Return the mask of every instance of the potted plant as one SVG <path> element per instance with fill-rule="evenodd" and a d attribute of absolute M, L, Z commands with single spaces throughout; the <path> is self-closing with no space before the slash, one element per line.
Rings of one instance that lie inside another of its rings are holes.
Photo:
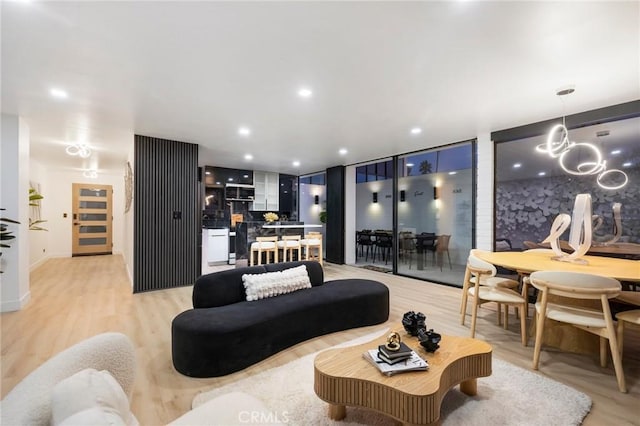
<path fill-rule="evenodd" d="M 21 223 L 17 221 L 9 218 L 4 217 L 0 217 L 0 248 L 8 248 L 11 246 L 5 242 L 7 242 L 12 240 L 16 238 L 8 228 L 7 223 L 18 224 Z M 5 210 L 4 208 L 0 208 L 0 210 Z M 3 254 L 0 250 L 0 256 Z M 0 270 L 0 274 L 4 271 Z"/>
<path fill-rule="evenodd" d="M 44 197 L 33 188 L 29 188 L 29 205 L 38 209 L 40 208 L 40 202 Z M 29 230 L 42 230 L 47 231 L 47 229 L 39 225 L 47 221 L 38 219 L 33 221 L 30 217 L 29 219 Z"/>

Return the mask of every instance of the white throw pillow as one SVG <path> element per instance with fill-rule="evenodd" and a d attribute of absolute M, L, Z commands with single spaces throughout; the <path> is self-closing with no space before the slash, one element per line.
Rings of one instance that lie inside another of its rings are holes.
<path fill-rule="evenodd" d="M 242 278 L 245 289 L 247 301 L 259 300 L 264 298 L 276 296 L 293 292 L 298 290 L 312 287 L 309 278 L 305 264 L 300 266 L 280 271 L 257 274 L 244 274 Z"/>
<path fill-rule="evenodd" d="M 100 371 L 90 368 L 81 371 L 61 381 L 52 390 L 52 425 L 66 425 L 81 424 L 82 419 L 89 418 L 98 420 L 103 419 L 105 423 L 84 423 L 95 425 L 115 425 L 120 424 L 131 425 L 138 425 L 136 418 L 130 411 L 128 398 L 115 378 L 107 371 Z M 114 423 L 114 417 L 120 417 L 120 423 Z M 99 410 L 104 413 L 99 417 L 95 409 Z"/>
<path fill-rule="evenodd" d="M 104 425 L 115 426 L 128 426 L 116 411 L 99 407 L 93 407 L 76 413 L 65 419 L 60 423 L 58 423 L 58 426 L 100 426 Z"/>

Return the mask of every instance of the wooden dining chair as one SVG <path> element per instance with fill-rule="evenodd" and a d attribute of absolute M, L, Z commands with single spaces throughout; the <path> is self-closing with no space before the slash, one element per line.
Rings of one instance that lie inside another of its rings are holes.
<path fill-rule="evenodd" d="M 624 330 L 625 326 L 633 326 L 640 327 L 640 309 L 621 312 L 615 315 L 618 321 L 617 326 L 617 337 L 620 355 L 622 359 L 623 352 Z"/>
<path fill-rule="evenodd" d="M 305 260 L 314 260 L 318 261 L 322 266 L 323 262 L 323 256 L 322 233 L 307 233 L 301 243 L 305 253 Z"/>
<path fill-rule="evenodd" d="M 443 258 L 445 252 L 447 255 L 450 268 L 451 270 L 452 268 L 449 251 L 449 244 L 451 235 L 438 235 L 435 247 L 435 255 L 441 271 L 442 271 Z"/>
<path fill-rule="evenodd" d="M 583 273 L 559 271 L 538 271 L 532 273 L 529 278 L 532 285 L 540 291 L 539 302 L 535 304 L 537 318 L 533 365 L 533 369 L 537 370 L 539 365 L 541 348 L 545 325 L 545 319 L 549 319 L 568 324 L 599 336 L 600 340 L 600 363 L 602 367 L 606 367 L 607 358 L 606 347 L 606 341 L 608 339 L 619 390 L 626 393 L 626 387 L 620 351 L 618 346 L 617 335 L 609 305 L 609 299 L 616 297 L 622 291 L 620 282 L 612 278 Z M 569 304 L 568 299 L 599 300 L 601 305 L 601 309 L 573 305 Z M 550 300 L 549 296 L 559 296 L 565 299 Z"/>
<path fill-rule="evenodd" d="M 521 341 L 523 346 L 527 346 L 526 316 L 525 312 L 527 305 L 526 301 L 522 296 L 512 289 L 495 286 L 484 286 L 479 284 L 490 277 L 495 268 L 494 266 L 470 254 L 467 263 L 463 292 L 468 294 L 463 297 L 461 312 L 461 325 L 465 324 L 467 297 L 471 296 L 473 301 L 472 306 L 472 314 L 471 333 L 470 337 L 474 338 L 476 329 L 477 315 L 478 305 L 489 302 L 495 302 L 499 305 L 514 306 L 520 309 L 520 323 Z M 505 309 L 503 323 L 506 330 L 508 326 L 508 309 Z"/>
<path fill-rule="evenodd" d="M 252 243 L 250 249 L 250 264 L 251 266 L 255 265 L 254 260 L 254 254 L 257 254 L 257 264 L 260 265 L 262 264 L 262 254 L 265 253 L 265 259 L 266 263 L 270 263 L 270 253 L 274 263 L 278 263 L 278 257 L 277 236 L 273 236 L 271 237 L 257 237 L 255 242 Z"/>

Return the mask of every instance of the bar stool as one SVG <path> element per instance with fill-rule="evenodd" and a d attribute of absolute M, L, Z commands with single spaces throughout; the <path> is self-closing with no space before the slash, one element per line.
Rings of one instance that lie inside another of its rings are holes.
<path fill-rule="evenodd" d="M 323 262 L 323 255 L 322 238 L 322 234 L 318 232 L 314 233 L 309 232 L 305 235 L 305 239 L 301 240 L 301 244 L 305 251 L 305 260 L 317 260 L 322 266 Z"/>
<path fill-rule="evenodd" d="M 301 256 L 302 246 L 300 240 L 300 235 L 291 235 L 287 236 L 282 236 L 281 240 L 277 242 L 278 249 L 283 250 L 283 262 L 293 261 L 293 252 L 296 251 L 297 253 L 296 259 L 301 260 Z M 289 256 L 286 255 L 289 254 Z"/>
<path fill-rule="evenodd" d="M 257 237 L 255 242 L 251 243 L 250 256 L 250 266 L 255 265 L 254 260 L 254 253 L 257 253 L 258 265 L 262 265 L 262 254 L 265 253 L 266 255 L 266 263 L 272 263 L 269 260 L 269 254 L 272 253 L 273 255 L 273 263 L 277 263 L 278 259 L 277 236 L 271 237 Z"/>

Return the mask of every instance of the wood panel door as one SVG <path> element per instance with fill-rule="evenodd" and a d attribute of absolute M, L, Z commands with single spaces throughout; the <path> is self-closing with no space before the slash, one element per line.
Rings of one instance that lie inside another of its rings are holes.
<path fill-rule="evenodd" d="M 72 200 L 73 206 L 72 211 L 73 215 L 72 238 L 72 256 L 103 254 L 112 254 L 112 185 L 84 184 L 74 183 Z"/>

